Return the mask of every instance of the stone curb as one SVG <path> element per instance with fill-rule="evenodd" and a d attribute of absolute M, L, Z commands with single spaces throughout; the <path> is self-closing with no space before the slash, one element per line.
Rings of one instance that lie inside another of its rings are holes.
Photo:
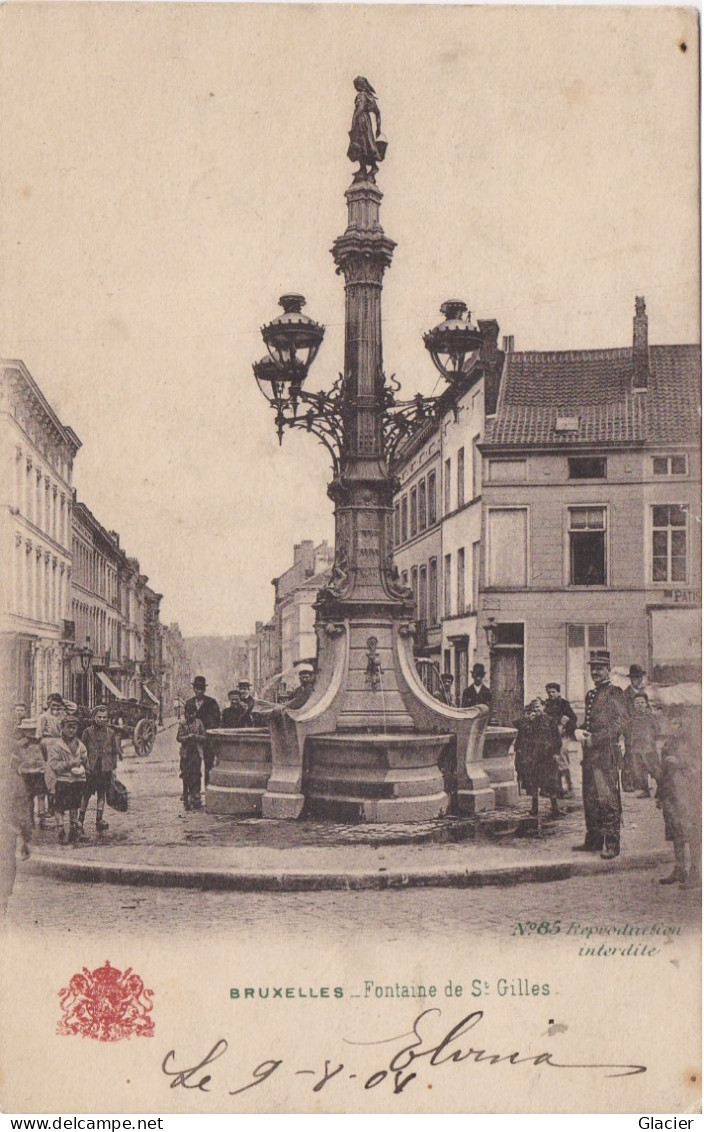
<path fill-rule="evenodd" d="M 58 858 L 35 852 L 22 870 L 32 874 L 41 874 L 65 881 L 173 888 L 199 888 L 204 890 L 276 892 L 390 890 L 433 887 L 466 888 L 489 886 L 507 886 L 567 879 L 571 877 L 611 874 L 616 871 L 641 869 L 670 860 L 671 855 L 666 847 L 619 858 L 616 864 L 608 864 L 599 858 L 562 860 L 482 869 L 435 866 L 405 870 L 394 868 L 386 870 L 357 869 L 325 872 L 318 869 L 260 870 L 244 870 L 137 864 L 102 865 L 98 863 Z"/>

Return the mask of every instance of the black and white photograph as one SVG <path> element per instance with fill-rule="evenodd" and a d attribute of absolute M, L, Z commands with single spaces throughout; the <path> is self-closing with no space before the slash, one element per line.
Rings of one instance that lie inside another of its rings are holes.
<path fill-rule="evenodd" d="M 9 2 L 0 11 L 0 340 L 2 819 L 1 1109 L 6 1113 L 238 1114 L 699 1113 L 701 1091 L 701 412 L 698 13 L 686 8 Z"/>

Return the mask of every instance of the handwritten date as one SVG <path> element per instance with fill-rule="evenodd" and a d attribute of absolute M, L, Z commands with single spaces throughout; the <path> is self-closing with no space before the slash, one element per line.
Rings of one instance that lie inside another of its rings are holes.
<path fill-rule="evenodd" d="M 227 1090 L 231 1097 L 263 1084 L 284 1068 L 295 1075 L 313 1077 L 312 1092 L 319 1092 L 337 1078 L 357 1079 L 366 1091 L 384 1084 L 395 1094 L 400 1094 L 418 1077 L 421 1070 L 434 1070 L 444 1065 L 484 1065 L 491 1067 L 502 1064 L 535 1068 L 544 1066 L 561 1071 L 602 1071 L 606 1077 L 632 1076 L 646 1072 L 647 1066 L 637 1064 L 605 1063 L 572 1063 L 556 1061 L 550 1051 L 524 1054 L 517 1050 L 509 1052 L 493 1052 L 481 1045 L 474 1045 L 474 1033 L 484 1020 L 485 1012 L 477 1009 L 466 1015 L 448 1029 L 439 1023 L 443 1013 L 439 1007 L 420 1012 L 407 1033 L 386 1039 L 343 1040 L 347 1046 L 368 1048 L 381 1045 L 391 1045 L 394 1051 L 389 1058 L 371 1072 L 349 1072 L 344 1062 L 326 1058 L 321 1068 L 295 1068 L 286 1066 L 283 1058 L 270 1057 L 263 1060 L 251 1072 L 251 1079 L 240 1087 Z M 210 1093 L 213 1082 L 211 1068 L 228 1050 L 228 1041 L 221 1037 L 195 1065 L 177 1068 L 176 1051 L 171 1049 L 163 1059 L 161 1070 L 170 1081 L 170 1087 Z M 439 1026 L 441 1037 L 436 1041 L 433 1033 Z"/>

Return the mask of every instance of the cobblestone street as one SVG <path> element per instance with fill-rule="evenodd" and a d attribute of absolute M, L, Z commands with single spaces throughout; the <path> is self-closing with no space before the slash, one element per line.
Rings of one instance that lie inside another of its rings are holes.
<path fill-rule="evenodd" d="M 508 934 L 518 920 L 557 917 L 615 923 L 661 921 L 695 929 L 699 919 L 699 892 L 660 886 L 657 879 L 669 871 L 669 848 L 664 843 L 661 817 L 652 802 L 625 797 L 623 862 L 636 846 L 663 850 L 659 859 L 640 869 L 614 869 L 592 876 L 574 876 L 565 880 L 466 890 L 421 887 L 406 891 L 229 892 L 95 883 L 90 885 L 91 918 L 81 931 L 129 925 L 168 933 L 176 922 L 204 927 L 236 923 L 241 930 L 269 926 L 276 915 L 277 932 L 293 935 L 310 931 L 354 936 L 362 923 L 381 940 L 393 941 L 422 925 L 425 934 L 439 937 L 469 930 L 475 934 Z M 88 886 L 37 874 L 31 867 L 44 854 L 70 861 L 84 857 L 138 861 L 158 857 L 187 868 L 194 858 L 285 865 L 293 856 L 320 869 L 334 857 L 352 867 L 363 861 L 382 874 L 391 866 L 424 867 L 428 864 L 503 864 L 545 859 L 583 839 L 583 819 L 579 805 L 559 823 L 546 823 L 543 837 L 506 835 L 499 821 L 491 836 L 439 843 L 434 823 L 427 823 L 404 844 L 410 828 L 366 827 L 216 818 L 203 812 L 182 814 L 174 728 L 161 732 L 150 758 L 140 759 L 128 748 L 118 773 L 131 790 L 128 814 L 109 812 L 110 830 L 97 841 L 90 811 L 85 825 L 90 839 L 76 849 L 57 846 L 53 832 L 37 832 L 30 867 L 20 867 L 9 909 L 9 923 L 21 928 L 51 924 L 53 928 L 70 931 Z"/>
<path fill-rule="evenodd" d="M 578 877 L 556 882 L 464 890 L 434 889 L 380 892 L 246 893 L 144 888 L 114 885 L 90 886 L 90 917 L 81 916 L 81 935 L 98 934 L 116 928 L 172 933 L 176 924 L 207 929 L 221 927 L 242 933 L 271 928 L 275 918 L 277 935 L 331 934 L 353 942 L 362 926 L 375 940 L 392 942 L 422 928 L 423 936 L 445 937 L 470 932 L 474 935 L 509 936 L 517 921 L 558 918 L 618 925 L 627 921 L 638 924 L 666 923 L 696 931 L 700 915 L 700 893 L 657 885 L 663 868 L 632 871 L 606 877 Z M 52 930 L 70 931 L 86 902 L 86 886 L 38 876 L 18 879 L 9 907 L 9 925 L 24 928 L 52 926 Z"/>

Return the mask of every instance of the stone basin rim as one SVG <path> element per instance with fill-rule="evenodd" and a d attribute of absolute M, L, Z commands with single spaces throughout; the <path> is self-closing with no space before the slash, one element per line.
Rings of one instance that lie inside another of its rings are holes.
<path fill-rule="evenodd" d="M 308 741 L 313 744 L 319 743 L 347 745 L 354 743 L 368 743 L 374 745 L 392 744 L 396 745 L 421 744 L 443 745 L 449 742 L 454 738 L 453 734 L 445 734 L 418 732 L 381 732 L 350 731 L 342 733 L 321 733 L 310 736 Z"/>

